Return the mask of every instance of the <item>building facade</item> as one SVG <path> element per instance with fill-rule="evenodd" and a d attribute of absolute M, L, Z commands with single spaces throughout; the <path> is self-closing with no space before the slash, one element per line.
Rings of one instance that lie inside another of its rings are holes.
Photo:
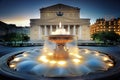
<path fill-rule="evenodd" d="M 103 31 L 113 31 L 118 34 L 120 35 L 120 18 L 116 19 L 112 19 L 108 20 L 102 19 L 97 19 L 95 23 L 94 24 L 90 26 L 90 33 L 91 35 L 98 32 Z"/>
<path fill-rule="evenodd" d="M 45 36 L 47 36 L 51 34 L 51 32 L 56 30 L 59 26 L 59 22 L 63 23 L 62 24 L 62 27 L 64 27 L 66 31 L 69 31 L 71 35 L 75 35 L 76 36 L 78 40 L 90 40 L 90 29 L 89 27 L 90 23 L 90 19 L 81 19 L 80 16 L 80 8 L 70 6 L 62 4 L 57 4 L 55 5 L 43 8 L 40 9 L 40 19 L 30 19 L 30 27 L 31 25 L 30 32 L 30 39 L 33 40 L 44 40 L 45 38 Z"/>

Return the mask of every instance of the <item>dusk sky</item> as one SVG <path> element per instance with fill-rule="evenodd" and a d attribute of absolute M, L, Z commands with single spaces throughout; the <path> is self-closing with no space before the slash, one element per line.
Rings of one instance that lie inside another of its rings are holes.
<path fill-rule="evenodd" d="M 118 0 L 0 0 L 0 21 L 7 22 L 5 23 L 12 24 L 16 24 L 18 26 L 29 26 L 30 21 L 28 20 L 34 18 L 39 18 L 40 15 L 39 10 L 41 8 L 53 5 L 60 3 L 61 3 L 72 6 L 77 7 L 81 8 L 80 9 L 80 17 L 83 18 L 89 18 L 91 19 L 91 23 L 94 23 L 97 18 L 104 18 L 108 19 L 116 17 L 120 17 L 120 1 Z"/>

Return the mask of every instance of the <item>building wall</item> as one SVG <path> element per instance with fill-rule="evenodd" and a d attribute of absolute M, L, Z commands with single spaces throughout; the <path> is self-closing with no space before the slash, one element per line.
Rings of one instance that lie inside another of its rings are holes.
<path fill-rule="evenodd" d="M 33 36 L 31 37 L 30 37 L 32 41 L 33 40 L 39 40 L 40 39 L 39 34 L 39 27 L 37 26 L 33 26 L 35 27 L 31 27 L 30 32 L 30 36 Z"/>
<path fill-rule="evenodd" d="M 83 25 L 82 28 L 82 32 L 81 36 L 82 34 L 82 39 L 80 40 L 90 40 L 90 30 L 89 25 Z"/>

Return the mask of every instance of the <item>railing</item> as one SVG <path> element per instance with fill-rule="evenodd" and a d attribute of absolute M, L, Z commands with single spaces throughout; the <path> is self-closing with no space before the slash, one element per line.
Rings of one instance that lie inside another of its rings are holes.
<path fill-rule="evenodd" d="M 43 46 L 44 45 L 44 41 L 42 42 L 43 41 L 39 42 L 0 42 L 0 45 L 7 46 L 18 47 L 22 47 L 35 46 Z M 120 46 L 120 42 L 118 43 L 119 42 L 113 43 L 99 43 L 93 42 L 95 43 L 91 42 L 79 42 L 78 40 L 77 45 L 80 46 L 112 46 L 116 45 Z"/>
<path fill-rule="evenodd" d="M 20 47 L 33 46 L 43 46 L 43 42 L 39 43 L 34 42 L 36 43 L 32 42 L 0 42 L 0 45 L 9 46 L 16 47 Z"/>

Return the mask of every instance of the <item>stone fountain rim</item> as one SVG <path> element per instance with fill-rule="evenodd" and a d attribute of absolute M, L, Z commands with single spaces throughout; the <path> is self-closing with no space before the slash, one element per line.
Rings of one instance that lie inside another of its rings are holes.
<path fill-rule="evenodd" d="M 54 77 L 48 77 L 38 76 L 26 74 L 24 74 L 26 73 L 22 74 L 9 68 L 7 64 L 8 60 L 9 59 L 11 59 L 9 58 L 15 55 L 20 54 L 25 51 L 20 51 L 18 52 L 10 53 L 6 55 L 4 55 L 4 56 L 0 58 L 0 67 L 1 65 L 0 70 L 0 75 L 2 75 L 13 79 L 22 80 L 20 79 L 24 80 L 23 79 L 27 80 L 29 77 L 29 80 L 32 80 L 45 79 L 47 78 L 48 80 Z M 111 79 L 113 75 L 114 76 L 118 74 L 120 74 L 119 68 L 120 70 L 119 65 L 120 67 L 120 61 L 117 56 L 113 55 L 109 55 L 111 56 L 112 56 L 112 61 L 113 59 L 116 63 L 114 67 L 106 71 L 97 72 L 93 73 L 90 73 L 86 75 L 81 76 L 77 76 L 73 77 L 75 76 L 68 77 L 64 77 L 66 78 L 70 79 L 69 78 L 73 80 L 74 79 L 78 79 L 89 80 L 93 80 L 100 79 L 98 80 L 102 79 L 101 80 L 108 78 Z M 109 54 L 107 54 L 103 52 L 100 53 L 102 53 L 107 55 Z M 63 77 L 58 77 L 58 78 L 62 78 Z M 91 51 L 95 51 L 97 50 L 93 50 Z M 89 50 L 91 50 L 90 48 Z M 99 52 L 101 51 L 97 51 Z M 55 78 L 57 79 L 57 77 Z"/>
<path fill-rule="evenodd" d="M 57 34 L 55 35 L 48 35 L 51 36 L 75 36 L 73 35 L 62 34 Z"/>

